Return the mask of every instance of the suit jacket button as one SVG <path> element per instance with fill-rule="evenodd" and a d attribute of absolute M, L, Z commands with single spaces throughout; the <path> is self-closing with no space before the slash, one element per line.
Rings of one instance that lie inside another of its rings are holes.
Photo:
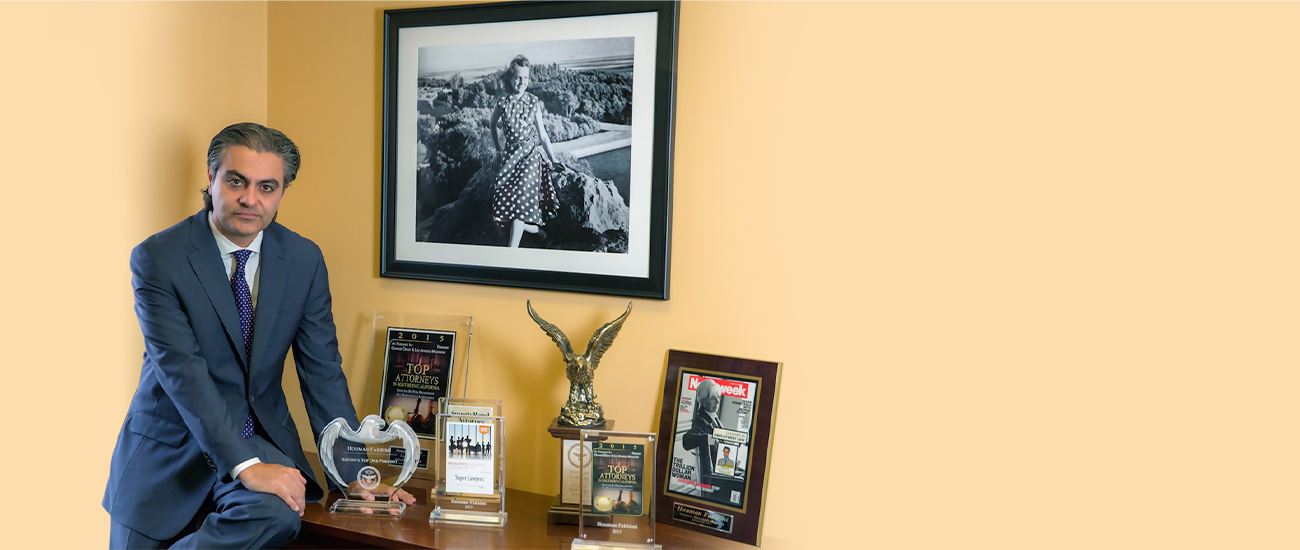
<path fill-rule="evenodd" d="M 250 396 L 249 399 L 249 403 L 251 404 L 255 402 L 255 398 L 254 396 Z"/>
<path fill-rule="evenodd" d="M 217 472 L 217 468 L 215 464 L 207 453 L 203 453 L 203 456 L 207 464 L 214 473 Z"/>

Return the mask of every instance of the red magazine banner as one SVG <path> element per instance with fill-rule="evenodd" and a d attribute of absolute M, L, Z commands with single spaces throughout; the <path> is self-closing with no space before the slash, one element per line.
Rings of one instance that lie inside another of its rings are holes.
<path fill-rule="evenodd" d="M 705 380 L 711 380 L 720 386 L 721 393 L 725 396 L 735 397 L 746 400 L 751 399 L 751 392 L 750 388 L 755 385 L 754 383 L 693 375 L 688 377 L 687 382 L 688 389 L 692 391 L 696 390 L 701 382 Z"/>

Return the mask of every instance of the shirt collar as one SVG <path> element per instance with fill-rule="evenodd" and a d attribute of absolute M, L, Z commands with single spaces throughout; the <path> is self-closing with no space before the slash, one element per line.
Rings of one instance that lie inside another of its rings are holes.
<path fill-rule="evenodd" d="M 219 250 L 223 256 L 228 255 L 239 250 L 248 250 L 256 254 L 260 254 L 264 231 L 259 231 L 255 238 L 248 247 L 240 247 L 225 237 L 215 225 L 213 218 L 213 214 L 209 211 L 208 216 L 209 226 L 213 234 Z"/>

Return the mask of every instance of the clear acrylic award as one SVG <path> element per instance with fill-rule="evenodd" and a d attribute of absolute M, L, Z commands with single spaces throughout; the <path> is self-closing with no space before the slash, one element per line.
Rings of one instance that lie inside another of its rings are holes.
<path fill-rule="evenodd" d="M 656 435 L 651 433 L 621 432 L 583 429 L 581 433 L 582 473 L 583 495 L 590 494 L 580 508 L 579 534 L 572 544 L 572 550 L 624 549 L 659 550 L 663 547 L 656 543 L 654 495 Z"/>
<path fill-rule="evenodd" d="M 406 460 L 406 457 L 417 456 L 420 446 L 416 433 L 403 421 L 397 419 L 385 426 L 385 421 L 376 414 L 363 418 L 359 429 L 353 430 L 343 418 L 336 418 L 325 427 L 319 439 L 319 456 L 322 466 L 332 482 L 343 491 L 344 497 L 334 502 L 330 509 L 331 514 L 359 514 L 398 518 L 405 512 L 406 504 L 393 498 L 397 489 L 409 481 L 417 466 L 416 460 Z"/>
<path fill-rule="evenodd" d="M 428 314 L 378 310 L 373 315 L 370 360 L 364 414 L 380 414 L 386 421 L 403 420 L 414 430 L 420 442 L 419 461 L 413 477 L 432 481 L 437 436 L 435 416 L 440 412 L 440 401 L 445 398 L 464 399 L 467 386 L 471 338 L 474 318 L 467 316 Z"/>
<path fill-rule="evenodd" d="M 458 398 L 447 397 L 439 400 L 439 414 L 444 414 L 485 417 L 502 416 L 502 404 L 500 400 Z"/>
<path fill-rule="evenodd" d="M 505 509 L 504 448 L 503 418 L 499 416 L 486 416 L 455 414 L 439 414 L 437 418 L 440 438 L 438 447 L 436 484 L 430 495 L 434 509 L 430 516 L 430 522 L 497 527 L 505 527 L 507 516 Z"/>

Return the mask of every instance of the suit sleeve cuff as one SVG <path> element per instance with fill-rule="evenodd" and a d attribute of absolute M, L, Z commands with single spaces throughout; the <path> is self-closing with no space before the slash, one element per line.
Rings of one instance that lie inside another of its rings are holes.
<path fill-rule="evenodd" d="M 231 479 L 238 479 L 240 473 L 252 465 L 261 463 L 261 460 L 257 456 L 243 462 L 236 466 L 231 471 Z"/>

